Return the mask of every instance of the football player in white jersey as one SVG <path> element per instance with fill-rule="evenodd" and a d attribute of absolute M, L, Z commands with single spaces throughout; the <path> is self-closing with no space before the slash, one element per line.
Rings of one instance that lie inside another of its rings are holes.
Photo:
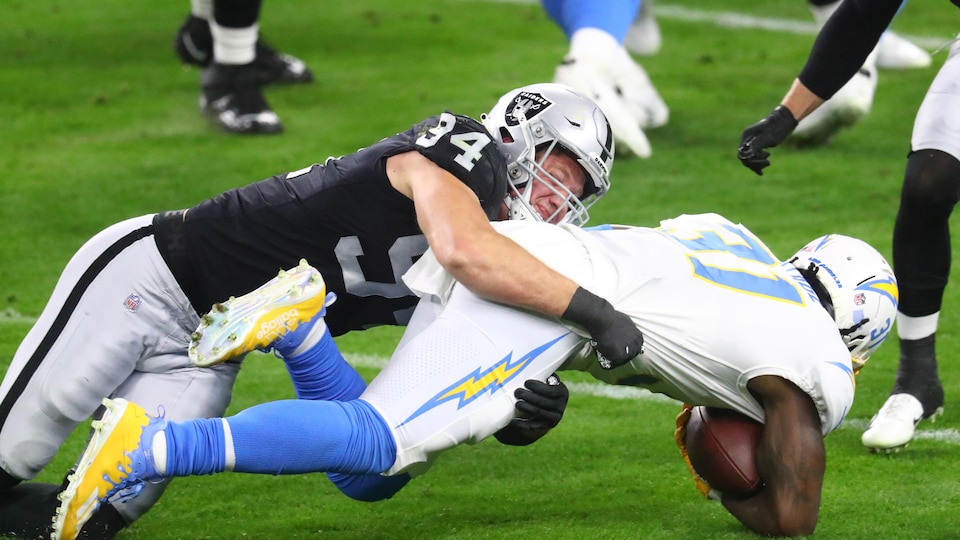
<path fill-rule="evenodd" d="M 646 338 L 644 353 L 625 363 L 594 355 L 588 335 L 576 325 L 484 300 L 453 280 L 429 251 L 403 278 L 422 299 L 389 363 L 356 401 L 300 399 L 259 405 L 231 417 L 170 423 L 125 400 L 106 401 L 107 411 L 63 495 L 59 516 L 75 514 L 91 499 L 135 498 L 144 482 L 166 477 L 231 471 L 275 474 L 326 471 L 364 476 L 423 473 L 443 451 L 458 444 L 478 442 L 511 422 L 526 379 L 546 380 L 557 369 L 585 370 L 607 383 L 643 386 L 690 404 L 730 408 L 766 424 L 757 457 L 765 487 L 748 499 L 721 498 L 726 508 L 752 531 L 767 535 L 811 534 L 817 523 L 825 464 L 824 436 L 839 426 L 854 400 L 855 375 L 890 332 L 899 298 L 895 279 L 884 258 L 866 243 L 846 236 L 826 235 L 813 241 L 784 263 L 747 229 L 714 213 L 666 220 L 657 228 L 607 226 L 591 230 L 524 222 L 506 222 L 496 228 L 556 270 L 587 287 L 629 316 Z M 203 326 L 192 356 L 210 365 L 238 352 L 218 344 L 258 342 L 259 348 L 285 346 L 284 361 L 298 363 L 298 395 L 307 396 L 321 381 L 322 366 L 339 357 L 320 316 L 273 341 L 273 337 L 253 337 L 260 328 L 256 323 L 231 324 L 243 317 L 243 305 L 262 312 L 276 285 L 300 305 L 327 297 L 319 275 L 304 265 L 227 306 L 225 322 Z"/>

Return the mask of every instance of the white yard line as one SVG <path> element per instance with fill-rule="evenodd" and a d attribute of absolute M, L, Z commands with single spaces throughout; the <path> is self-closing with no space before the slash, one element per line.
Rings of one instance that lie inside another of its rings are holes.
<path fill-rule="evenodd" d="M 734 12 L 701 10 L 673 4 L 665 4 L 655 1 L 653 5 L 654 13 L 657 19 L 680 21 L 701 24 L 707 24 L 726 29 L 756 29 L 802 35 L 816 35 L 817 28 L 812 19 L 803 20 L 763 17 Z M 902 35 L 912 42 L 931 51 L 938 49 L 952 40 L 952 36 L 924 36 Z M 484 2 L 514 4 L 539 4 L 539 0 L 459 0 L 463 2 Z"/>

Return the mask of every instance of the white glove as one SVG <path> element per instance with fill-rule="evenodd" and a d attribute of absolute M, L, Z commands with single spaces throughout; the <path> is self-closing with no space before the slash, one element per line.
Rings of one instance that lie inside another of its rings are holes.
<path fill-rule="evenodd" d="M 570 51 L 555 71 L 554 81 L 575 88 L 594 100 L 607 117 L 613 131 L 619 151 L 645 158 L 651 156 L 651 148 L 643 129 L 665 126 L 669 118 L 669 110 L 643 68 L 633 61 L 626 49 L 607 33 L 593 28 L 578 30 L 571 38 Z"/>

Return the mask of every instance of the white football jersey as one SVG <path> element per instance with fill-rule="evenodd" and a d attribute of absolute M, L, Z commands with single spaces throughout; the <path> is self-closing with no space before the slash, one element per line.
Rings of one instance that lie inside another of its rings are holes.
<path fill-rule="evenodd" d="M 609 300 L 620 311 L 630 316 L 645 336 L 645 353 L 626 365 L 611 371 L 601 369 L 593 356 L 568 359 L 563 368 L 586 371 L 606 383 L 644 387 L 687 403 L 730 408 L 763 422 L 763 409 L 746 388 L 749 379 L 762 375 L 776 375 L 791 381 L 811 396 L 819 412 L 824 435 L 837 427 L 852 406 L 855 384 L 850 357 L 833 320 L 795 268 L 777 259 L 749 230 L 716 214 L 687 215 L 662 222 L 659 228 L 620 227 L 589 229 L 519 221 L 495 222 L 496 230 L 518 242 L 541 260 L 594 293 Z M 404 278 L 414 292 L 443 299 L 453 284 L 428 253 Z"/>

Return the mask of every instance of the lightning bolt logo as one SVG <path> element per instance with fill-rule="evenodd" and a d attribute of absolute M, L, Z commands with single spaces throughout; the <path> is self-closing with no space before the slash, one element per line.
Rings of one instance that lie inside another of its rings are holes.
<path fill-rule="evenodd" d="M 458 400 L 457 409 L 461 409 L 488 391 L 493 394 L 518 375 L 546 350 L 566 336 L 569 332 L 534 349 L 515 361 L 510 361 L 513 355 L 512 351 L 505 357 L 489 368 L 483 371 L 481 367 L 476 368 L 473 372 L 444 389 L 428 400 L 397 427 L 401 427 L 423 414 L 449 401 Z"/>
<path fill-rule="evenodd" d="M 890 299 L 894 306 L 897 306 L 899 301 L 899 292 L 898 287 L 893 277 L 888 276 L 883 278 L 878 278 L 869 280 L 857 286 L 855 290 L 862 291 L 871 291 L 877 293 Z"/>

